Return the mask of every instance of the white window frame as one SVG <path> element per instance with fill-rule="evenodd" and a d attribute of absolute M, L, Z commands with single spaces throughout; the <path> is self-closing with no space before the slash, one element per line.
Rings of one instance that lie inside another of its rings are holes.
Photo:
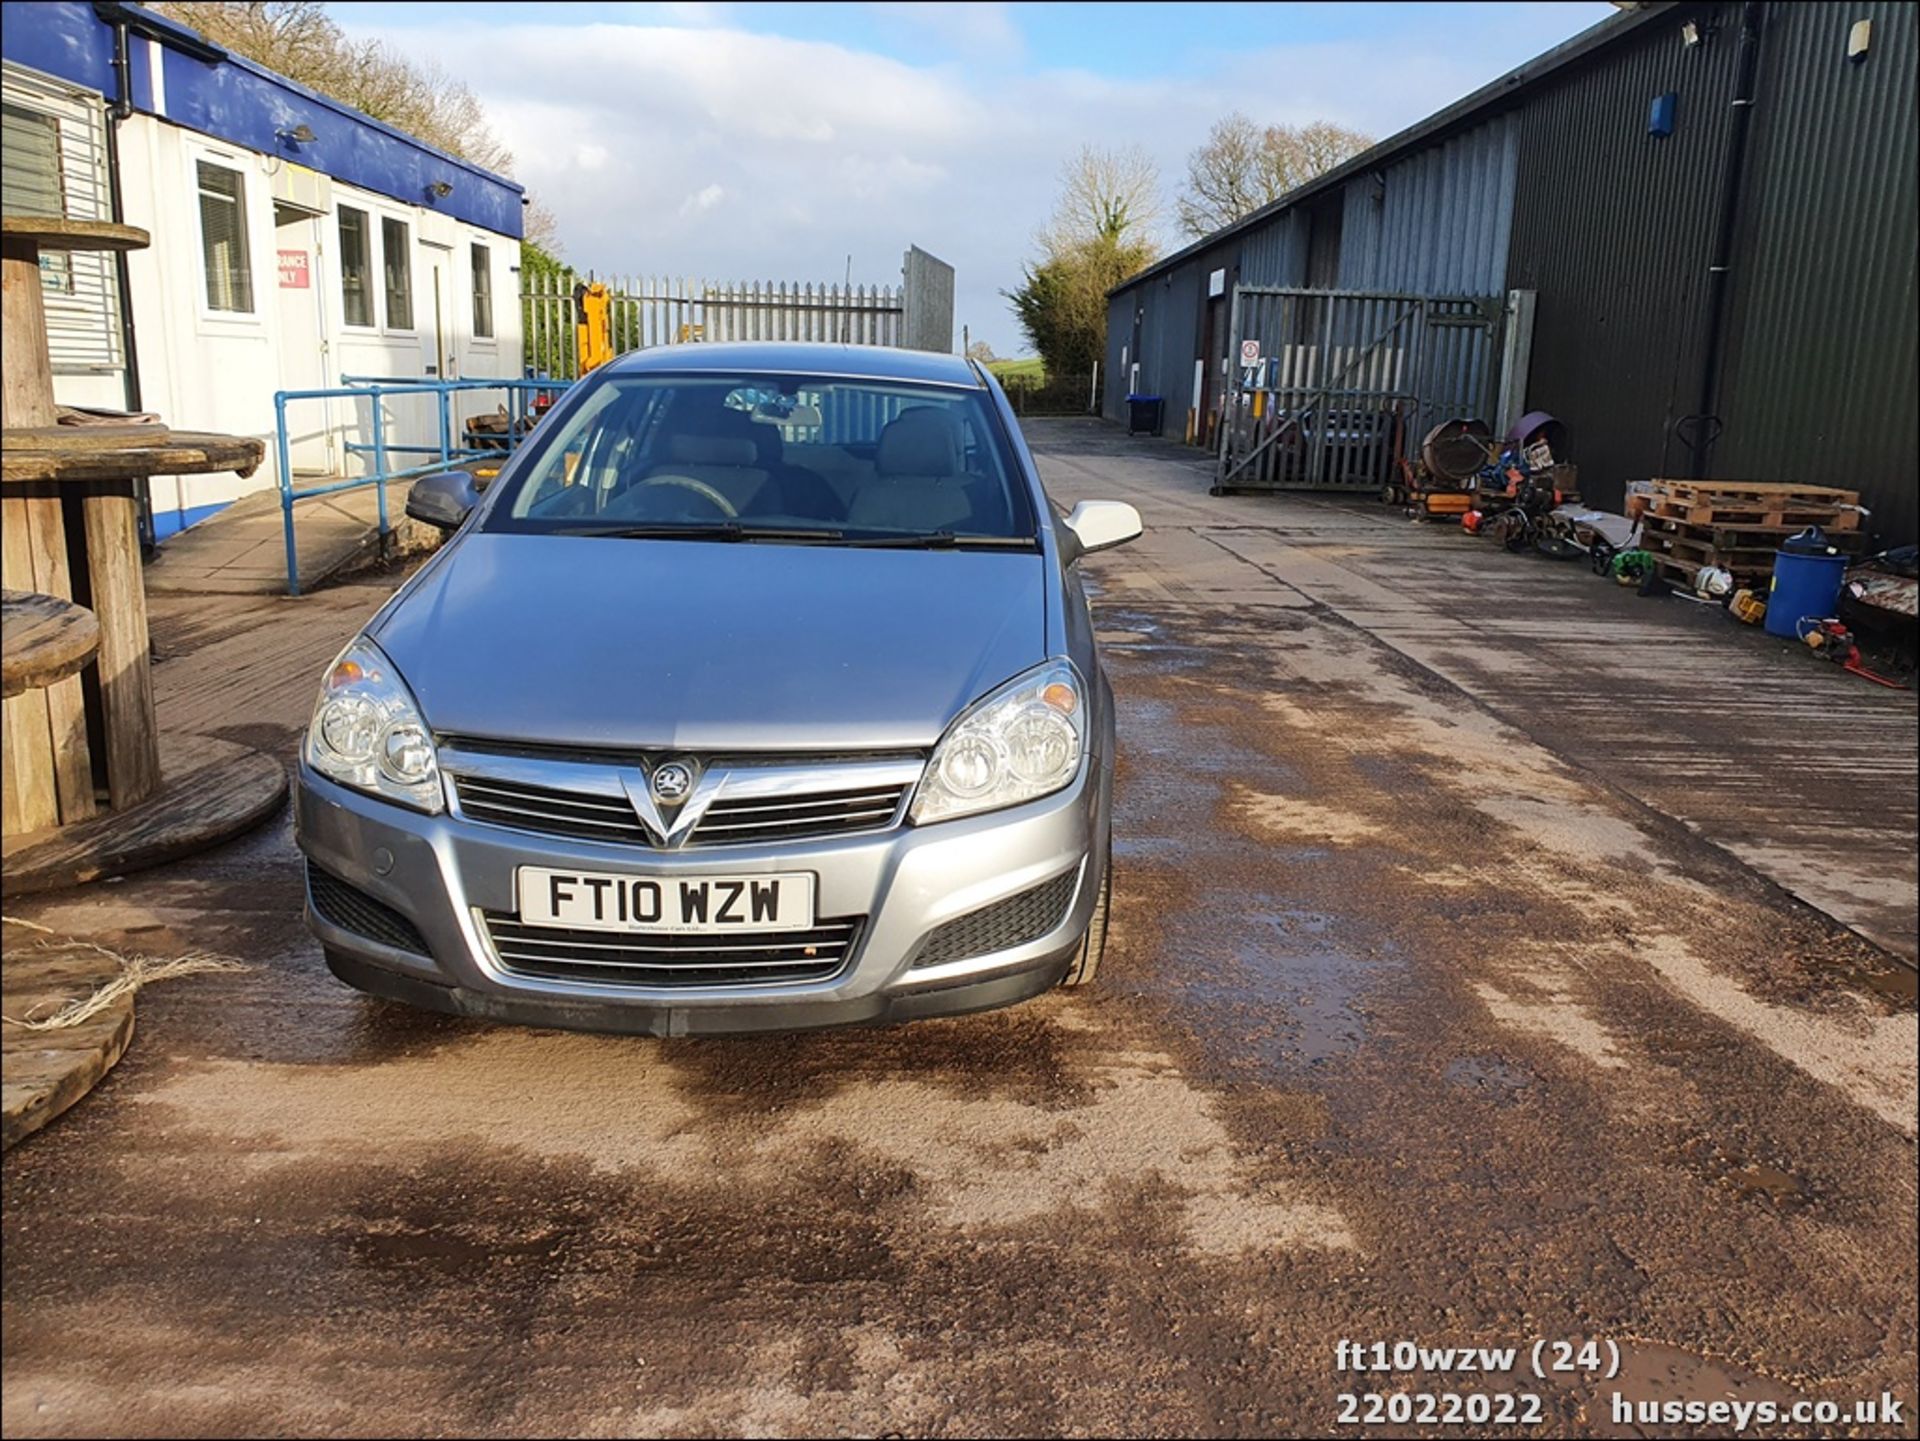
<path fill-rule="evenodd" d="M 406 336 L 418 340 L 420 333 L 418 306 L 420 289 L 415 268 L 418 248 L 417 224 L 413 216 L 395 214 L 390 211 L 379 213 L 378 281 L 380 289 L 379 317 L 383 335 Z M 406 232 L 405 270 L 410 324 L 402 328 L 393 324 L 387 282 L 386 252 L 388 224 L 404 225 Z"/>
<path fill-rule="evenodd" d="M 497 349 L 499 332 L 498 290 L 495 284 L 497 269 L 493 262 L 494 245 L 490 237 L 485 240 L 474 239 L 470 234 L 467 241 L 470 266 L 474 273 L 470 275 L 470 300 L 477 299 L 477 282 L 478 268 L 470 265 L 476 250 L 486 255 L 487 296 L 490 331 L 482 335 L 475 326 L 468 338 L 473 347 L 491 350 Z"/>
<path fill-rule="evenodd" d="M 263 334 L 266 328 L 264 292 L 258 271 L 258 257 L 264 254 L 255 206 L 267 193 L 264 187 L 244 183 L 251 173 L 257 173 L 253 153 L 223 149 L 201 144 L 188 143 L 182 145 L 183 183 L 191 204 L 191 260 L 197 332 L 206 335 Z M 205 238 L 199 212 L 199 185 L 198 164 L 202 161 L 241 173 L 242 179 L 241 219 L 246 226 L 250 274 L 252 278 L 254 308 L 251 312 L 216 310 L 208 302 L 205 274 Z"/>
<path fill-rule="evenodd" d="M 127 352 L 121 326 L 118 276 L 114 258 L 102 252 L 66 252 L 47 250 L 41 260 L 51 369 L 55 375 L 116 375 L 124 372 Z M 51 123 L 55 130 L 61 210 L 69 218 L 102 220 L 111 219 L 106 162 L 107 124 L 103 99 L 98 94 L 8 60 L 1 69 L 6 103 Z"/>
<path fill-rule="evenodd" d="M 336 197 L 331 237 L 337 247 L 339 308 L 343 331 L 369 336 L 380 334 L 381 304 L 384 298 L 384 276 L 380 266 L 376 238 L 381 217 L 371 206 L 361 202 L 351 203 Z M 350 209 L 362 218 L 369 320 L 364 323 L 351 320 L 347 313 L 346 298 L 346 255 L 340 227 L 340 212 Z"/>
<path fill-rule="evenodd" d="M 27 102 L 25 96 L 16 101 L 10 93 L 5 100 L 5 108 L 17 115 L 15 135 L 20 119 L 32 126 L 43 127 L 52 144 L 51 198 L 60 204 L 55 218 L 64 218 L 69 207 L 66 194 L 68 173 L 67 144 L 61 116 L 49 110 L 36 107 Z M 74 295 L 75 287 L 71 253 L 63 251 L 45 250 L 40 259 L 43 289 L 49 299 Z M 13 206 L 8 214 L 32 214 Z"/>

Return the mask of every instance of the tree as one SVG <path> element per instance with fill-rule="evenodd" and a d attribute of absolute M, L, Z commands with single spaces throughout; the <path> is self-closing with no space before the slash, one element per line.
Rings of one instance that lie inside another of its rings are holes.
<path fill-rule="evenodd" d="M 1043 359 L 1048 375 L 1084 377 L 1104 354 L 1108 290 L 1152 262 L 1159 250 L 1152 231 L 1159 217 L 1158 175 L 1151 161 L 1139 150 L 1106 151 L 1087 146 L 1062 171 L 1062 194 L 1050 223 L 1040 233 L 1041 258 L 1024 266 L 1021 286 L 1006 293 L 1025 334 Z"/>
<path fill-rule="evenodd" d="M 523 244 L 532 244 L 544 251 L 559 252 L 558 220 L 543 202 L 529 193 L 522 211 L 523 229 Z"/>
<path fill-rule="evenodd" d="M 434 65 L 410 60 L 377 41 L 352 41 L 317 0 L 161 0 L 151 8 L 204 34 L 209 40 L 477 166 L 506 175 L 512 174 L 513 155 L 489 127 L 483 105 L 466 85 L 447 76 Z M 552 244 L 553 217 L 535 203 L 525 219 L 530 234 L 542 244 Z"/>
<path fill-rule="evenodd" d="M 989 364 L 997 358 L 988 342 L 983 340 L 972 342 L 968 345 L 965 352 L 966 358 L 983 365 Z"/>
<path fill-rule="evenodd" d="M 1212 126 L 1207 142 L 1189 155 L 1187 187 L 1176 203 L 1180 227 L 1190 236 L 1201 237 L 1231 224 L 1372 146 L 1372 137 L 1323 120 L 1300 126 L 1259 126 L 1245 115 L 1235 111 Z"/>
<path fill-rule="evenodd" d="M 1157 226 L 1162 214 L 1157 166 L 1138 146 L 1112 151 L 1086 145 L 1062 170 L 1062 192 L 1051 221 L 1041 239 L 1054 252 L 1106 238 L 1149 235 Z"/>

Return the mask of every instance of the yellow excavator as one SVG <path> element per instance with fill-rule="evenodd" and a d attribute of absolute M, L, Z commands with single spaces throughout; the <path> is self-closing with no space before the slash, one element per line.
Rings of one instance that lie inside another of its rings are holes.
<path fill-rule="evenodd" d="M 577 283 L 572 291 L 578 373 L 581 377 L 614 358 L 610 318 L 611 314 L 610 293 L 605 283 Z M 467 422 L 467 442 L 470 447 L 508 449 L 506 433 L 512 427 L 503 405 L 497 415 Z M 472 468 L 476 478 L 484 483 L 496 476 L 501 466 L 489 462 Z M 522 430 L 545 414 L 544 395 L 537 397 L 529 416 L 519 424 Z M 566 459 L 566 483 L 571 485 L 578 454 L 569 453 Z"/>
<path fill-rule="evenodd" d="M 605 283 L 576 283 L 572 295 L 574 303 L 578 373 L 582 377 L 614 358 L 610 322 L 610 293 Z"/>

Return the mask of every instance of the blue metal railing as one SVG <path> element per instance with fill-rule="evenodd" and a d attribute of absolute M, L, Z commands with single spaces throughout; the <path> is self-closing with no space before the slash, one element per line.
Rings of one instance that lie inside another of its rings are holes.
<path fill-rule="evenodd" d="M 277 392 L 274 396 L 278 468 L 289 595 L 300 595 L 294 513 L 295 501 L 370 487 L 377 488 L 378 535 L 384 552 L 390 530 L 386 490 L 387 482 L 412 479 L 473 459 L 496 458 L 517 448 L 523 438 L 536 395 L 564 391 L 571 382 L 544 378 L 428 380 L 406 377 L 343 376 L 341 387 Z M 370 458 L 371 470 L 368 474 L 296 489 L 293 483 L 287 411 L 290 402 L 338 399 L 369 399 L 371 442 L 345 442 L 345 451 Z M 480 446 L 470 443 L 475 432 L 469 429 L 462 444 L 455 445 L 450 401 L 457 392 L 505 390 L 509 415 L 505 433 Z M 438 444 L 413 444 L 388 441 L 384 400 L 398 396 L 434 396 L 437 402 Z M 429 455 L 430 461 L 389 470 L 392 456 Z"/>

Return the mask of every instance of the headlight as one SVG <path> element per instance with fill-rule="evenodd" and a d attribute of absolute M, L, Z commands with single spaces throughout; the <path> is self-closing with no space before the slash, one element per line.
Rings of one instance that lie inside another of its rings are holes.
<path fill-rule="evenodd" d="M 361 636 L 342 650 L 327 672 L 306 733 L 305 758 L 314 769 L 340 783 L 432 813 L 444 808 L 433 741 L 418 707 L 390 661 L 372 642 Z"/>
<path fill-rule="evenodd" d="M 935 749 L 909 812 L 914 823 L 925 823 L 1002 808 L 1047 795 L 1068 785 L 1078 772 L 1085 739 L 1085 689 L 1070 662 L 1054 659 L 1005 684 L 976 703 L 951 726 Z"/>

